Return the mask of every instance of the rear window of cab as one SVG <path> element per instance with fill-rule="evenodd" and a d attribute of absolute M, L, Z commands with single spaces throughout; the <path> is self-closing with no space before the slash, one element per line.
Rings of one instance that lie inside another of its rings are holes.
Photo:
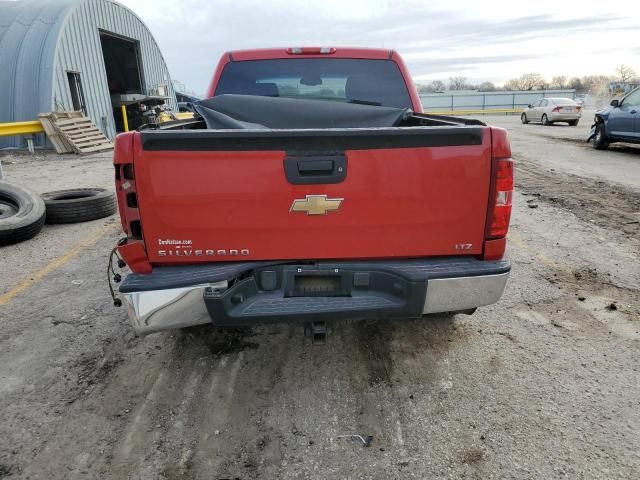
<path fill-rule="evenodd" d="M 397 64 L 391 60 L 324 58 L 297 58 L 295 59 L 281 59 L 238 61 L 228 63 L 222 72 L 215 95 L 236 94 L 327 100 L 402 108 L 411 108 L 411 101 L 407 87 Z"/>

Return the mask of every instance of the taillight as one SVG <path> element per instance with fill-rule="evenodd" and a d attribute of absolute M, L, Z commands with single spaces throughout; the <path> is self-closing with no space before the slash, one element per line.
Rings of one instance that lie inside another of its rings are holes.
<path fill-rule="evenodd" d="M 133 180 L 133 132 L 126 132 L 118 135 L 115 140 L 114 151 L 115 182 L 118 205 L 122 228 L 125 233 L 129 233 L 129 228 L 127 220 L 127 203 L 126 199 L 127 193 L 127 187 L 134 183 Z"/>
<path fill-rule="evenodd" d="M 561 107 L 557 106 L 558 107 L 553 108 L 552 111 L 553 112 L 559 112 L 561 111 Z"/>
<path fill-rule="evenodd" d="M 504 158 L 496 160 L 495 175 L 495 195 L 491 215 L 491 221 L 488 233 L 488 238 L 497 238 L 506 236 L 508 231 L 510 218 L 512 207 L 512 198 L 514 186 L 513 165 L 513 160 L 509 158 Z"/>
<path fill-rule="evenodd" d="M 486 222 L 485 237 L 482 256 L 483 260 L 498 260 L 504 257 L 506 246 L 506 237 L 508 230 L 512 207 L 512 201 L 514 186 L 514 164 L 511 158 L 511 150 L 506 129 L 491 127 L 491 148 L 492 174 Z"/>
<path fill-rule="evenodd" d="M 134 273 L 150 273 L 152 269 L 147 257 L 145 247 L 142 240 L 143 235 L 140 217 L 135 179 L 134 158 L 134 132 L 120 133 L 116 138 L 114 148 L 115 184 L 122 227 L 127 236 L 125 240 L 118 243 L 118 251 L 125 262 Z"/>

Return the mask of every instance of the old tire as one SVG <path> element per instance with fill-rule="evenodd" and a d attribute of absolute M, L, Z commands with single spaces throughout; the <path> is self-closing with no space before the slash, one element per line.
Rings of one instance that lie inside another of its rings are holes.
<path fill-rule="evenodd" d="M 49 192 L 42 195 L 46 208 L 46 222 L 58 224 L 65 223 L 76 223 L 88 221 L 105 217 L 112 215 L 116 212 L 116 200 L 114 192 L 105 189 L 97 188 L 79 188 Z"/>
<path fill-rule="evenodd" d="M 523 124 L 528 124 L 529 122 L 529 120 L 527 118 L 526 113 L 522 113 L 521 118 L 522 125 Z"/>
<path fill-rule="evenodd" d="M 596 130 L 595 134 L 593 138 L 593 142 L 592 144 L 594 148 L 600 150 L 608 148 L 609 144 L 608 140 L 606 136 L 604 125 L 602 122 L 596 123 Z"/>
<path fill-rule="evenodd" d="M 551 125 L 546 114 L 543 114 L 541 121 L 542 125 L 547 126 Z"/>
<path fill-rule="evenodd" d="M 20 186 L 3 181 L 0 181 L 0 245 L 7 245 L 20 242 L 31 238 L 38 234 L 44 225 L 46 212 L 45 205 L 42 199 L 38 194 Z"/>

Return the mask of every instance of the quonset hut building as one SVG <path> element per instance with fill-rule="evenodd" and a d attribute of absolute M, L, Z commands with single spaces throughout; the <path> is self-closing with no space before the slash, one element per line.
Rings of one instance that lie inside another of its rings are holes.
<path fill-rule="evenodd" d="M 19 0 L 0 2 L 0 123 L 7 122 L 36 120 L 39 112 L 82 110 L 108 138 L 113 138 L 117 132 L 111 95 L 134 94 L 166 96 L 169 107 L 177 112 L 177 104 L 172 82 L 165 61 L 153 36 L 141 19 L 129 9 L 112 0 Z M 0 137 L 0 148 L 22 146 L 23 139 L 17 137 Z M 36 144 L 43 144 L 44 138 L 36 138 Z"/>

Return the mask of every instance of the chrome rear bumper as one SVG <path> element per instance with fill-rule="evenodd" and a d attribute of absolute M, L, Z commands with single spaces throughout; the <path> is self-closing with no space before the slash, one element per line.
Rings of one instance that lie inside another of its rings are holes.
<path fill-rule="evenodd" d="M 425 314 L 462 311 L 495 303 L 500 299 L 504 290 L 509 276 L 508 272 L 502 274 L 468 277 L 433 279 L 429 280 L 423 312 Z"/>
<path fill-rule="evenodd" d="M 211 319 L 207 310 L 203 297 L 206 289 L 220 290 L 227 289 L 228 281 L 213 283 L 180 288 L 133 292 L 123 294 L 130 322 L 137 334 L 142 335 L 170 329 L 174 329 L 210 323 Z"/>
<path fill-rule="evenodd" d="M 155 290 L 133 291 L 123 293 L 130 321 L 136 333 L 142 335 L 169 329 L 174 329 L 203 324 L 212 323 L 211 310 L 207 308 L 207 301 L 224 297 L 230 283 L 222 281 Z M 394 298 L 383 293 L 374 297 L 380 306 L 380 317 L 385 317 L 383 309 L 391 308 L 389 317 L 402 317 L 404 312 L 410 312 L 403 317 L 415 317 L 424 314 L 463 311 L 495 303 L 499 300 L 505 288 L 509 273 L 503 266 L 499 273 L 478 275 L 445 277 L 424 279 L 422 283 L 412 283 L 423 290 L 412 298 L 422 298 L 421 303 L 407 310 L 393 309 Z M 281 307 L 277 307 L 271 313 L 271 320 L 282 315 L 281 321 L 303 320 L 320 315 L 328 319 L 349 317 L 358 318 L 366 318 L 375 317 L 377 312 L 356 310 L 345 298 L 335 299 L 345 305 L 344 311 L 329 302 L 324 310 L 318 310 L 317 304 L 323 300 L 316 297 L 309 297 L 309 308 L 316 308 L 313 312 L 305 308 L 296 314 L 287 316 L 286 309 L 292 305 L 304 302 L 304 298 L 280 298 L 276 300 Z M 256 319 L 242 317 L 238 319 L 246 324 Z M 229 316 L 218 321 L 229 321 Z"/>

